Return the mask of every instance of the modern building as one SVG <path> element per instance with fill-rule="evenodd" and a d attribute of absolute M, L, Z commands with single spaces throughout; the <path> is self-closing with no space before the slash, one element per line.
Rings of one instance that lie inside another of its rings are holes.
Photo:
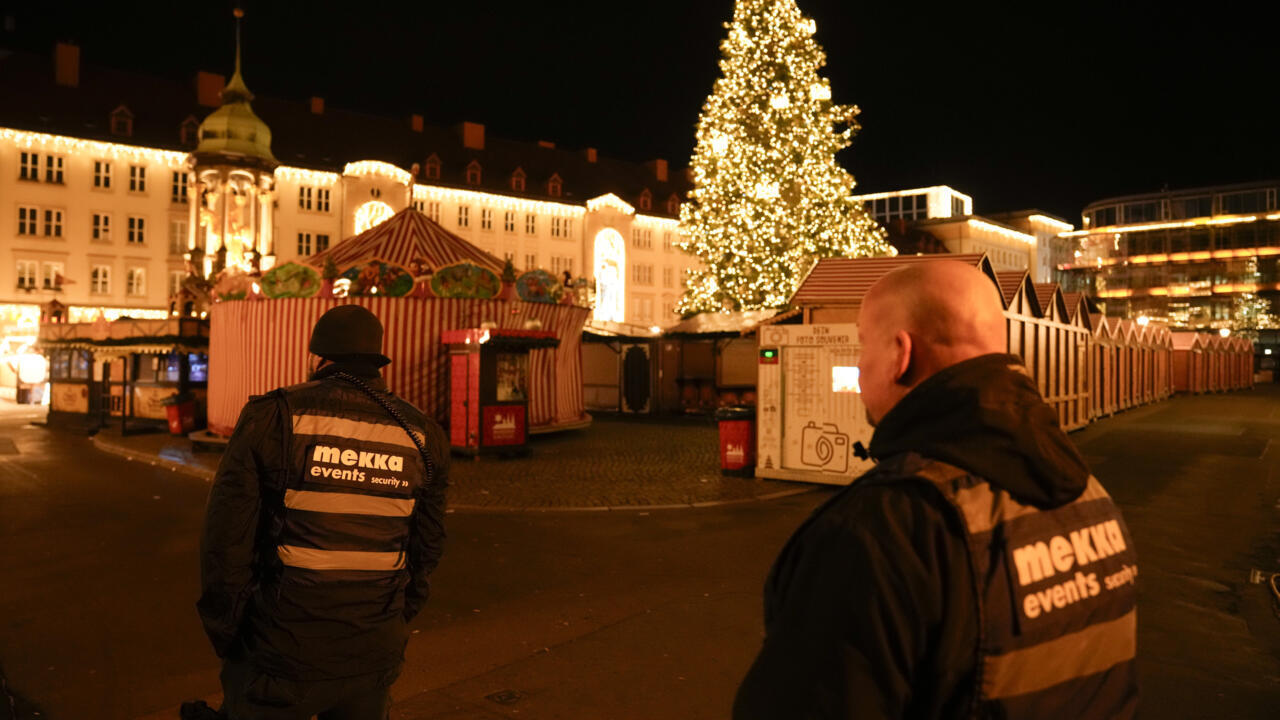
<path fill-rule="evenodd" d="M 1083 229 L 1062 234 L 1073 243 L 1072 258 L 1060 267 L 1075 276 L 1077 284 L 1100 300 L 1107 315 L 1119 317 L 1145 317 L 1180 328 L 1237 330 L 1274 326 L 1280 285 L 1280 207 L 1277 203 L 1280 180 L 1159 192 L 1104 199 L 1090 204 L 1082 211 Z"/>
<path fill-rule="evenodd" d="M 1058 234 L 1073 227 L 1063 220 L 1038 210 L 1032 210 L 981 216 L 975 215 L 972 197 L 947 186 L 934 186 L 855 196 L 865 207 L 870 215 L 887 228 L 890 240 L 900 252 L 907 254 L 945 252 L 955 254 L 986 253 L 997 270 L 1030 270 L 1036 282 L 1051 282 L 1054 240 Z"/>
<path fill-rule="evenodd" d="M 68 307 L 71 322 L 121 316 L 163 317 L 190 264 L 204 272 L 228 265 L 260 270 L 322 250 L 412 205 L 453 232 L 522 269 L 542 268 L 558 276 L 586 277 L 597 286 L 597 319 L 649 327 L 672 325 L 685 274 L 698 260 L 676 248 L 679 208 L 690 182 L 661 159 L 642 164 L 607 158 L 593 148 L 565 150 L 548 141 L 524 142 L 486 136 L 485 125 L 468 121 L 449 128 L 427 124 L 423 116 L 385 117 L 331 108 L 319 96 L 300 102 L 252 96 L 237 65 L 229 83 L 223 75 L 199 71 L 188 84 L 82 64 L 78 46 L 59 42 L 50 58 L 17 51 L 0 53 L 0 334 L 20 343 L 34 338 L 40 306 L 55 298 Z"/>

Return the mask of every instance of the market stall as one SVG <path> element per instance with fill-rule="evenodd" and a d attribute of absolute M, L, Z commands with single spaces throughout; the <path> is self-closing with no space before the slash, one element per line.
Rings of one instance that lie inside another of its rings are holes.
<path fill-rule="evenodd" d="M 187 399 L 191 404 L 194 427 L 204 423 L 208 362 L 209 324 L 205 319 L 175 318 L 160 320 L 142 320 L 123 318 L 108 322 L 104 318 L 92 323 L 42 323 L 37 346 L 49 360 L 50 392 L 50 422 L 82 423 L 90 419 L 119 418 L 124 428 L 131 420 L 158 426 L 167 423 L 169 407 L 177 399 Z"/>
<path fill-rule="evenodd" d="M 288 263 L 252 280 L 222 279 L 215 289 L 210 342 L 209 429 L 227 436 L 250 395 L 305 381 L 310 330 L 322 313 L 341 303 L 365 305 L 381 319 L 385 330 L 384 351 L 393 361 L 384 371 L 389 388 L 443 423 L 448 421 L 448 350 L 440 340 L 443 331 L 479 328 L 550 331 L 560 343 L 557 347 L 532 349 L 529 358 L 528 430 L 535 433 L 589 423 L 583 405 L 581 363 L 581 331 L 589 311 L 544 270 L 528 270 L 522 274 L 410 208 L 308 260 L 306 265 Z"/>

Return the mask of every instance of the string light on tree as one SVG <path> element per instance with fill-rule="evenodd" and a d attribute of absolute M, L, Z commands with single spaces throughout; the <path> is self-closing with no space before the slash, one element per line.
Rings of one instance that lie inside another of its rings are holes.
<path fill-rule="evenodd" d="M 856 130 L 857 107 L 833 104 L 830 85 L 818 73 L 826 57 L 813 37 L 817 24 L 802 15 L 794 0 L 738 0 L 721 49 L 721 75 L 704 104 L 697 130 L 697 142 L 692 161 L 694 188 L 681 208 L 682 248 L 703 260 L 703 268 L 692 273 L 678 310 L 682 313 L 727 309 L 748 310 L 780 307 L 786 303 L 799 281 L 818 258 L 837 256 L 857 257 L 894 254 L 882 230 L 851 196 L 855 179 L 835 162 L 836 153 L 849 145 Z"/>

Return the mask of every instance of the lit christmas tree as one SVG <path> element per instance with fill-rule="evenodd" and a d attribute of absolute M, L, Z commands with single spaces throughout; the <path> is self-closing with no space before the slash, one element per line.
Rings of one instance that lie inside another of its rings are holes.
<path fill-rule="evenodd" d="M 702 259 L 704 267 L 691 274 L 678 310 L 682 313 L 728 309 L 739 311 L 783 306 L 813 263 L 821 257 L 857 257 L 895 254 L 883 231 L 850 196 L 855 179 L 834 161 L 836 153 L 849 145 L 857 128 L 857 107 L 832 103 L 830 85 L 818 73 L 826 57 L 814 38 L 815 22 L 802 15 L 794 0 L 737 0 L 728 35 L 722 44 L 721 75 L 703 106 L 692 163 L 694 188 L 681 210 L 682 248 Z"/>

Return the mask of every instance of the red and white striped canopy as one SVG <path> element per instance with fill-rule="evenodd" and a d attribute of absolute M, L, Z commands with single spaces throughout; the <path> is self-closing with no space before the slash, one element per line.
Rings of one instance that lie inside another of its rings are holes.
<path fill-rule="evenodd" d="M 425 260 L 434 270 L 461 262 L 468 262 L 501 274 L 504 265 L 503 261 L 448 231 L 425 215 L 410 207 L 360 234 L 347 239 L 324 251 L 306 258 L 307 263 L 319 268 L 330 258 L 340 270 L 361 263 L 376 260 L 404 268 L 409 268 L 412 260 Z"/>

